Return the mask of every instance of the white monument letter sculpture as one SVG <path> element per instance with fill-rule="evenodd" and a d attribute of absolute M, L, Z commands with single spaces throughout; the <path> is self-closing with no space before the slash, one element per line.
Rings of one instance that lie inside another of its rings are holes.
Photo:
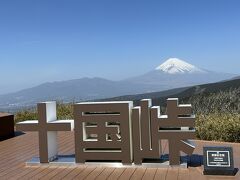
<path fill-rule="evenodd" d="M 160 114 L 160 106 L 152 106 L 151 99 L 142 99 L 139 107 L 133 107 L 133 101 L 95 102 L 87 102 L 79 103 L 74 105 L 74 120 L 57 120 L 56 113 L 56 102 L 47 102 L 38 104 L 38 120 L 27 121 L 21 122 L 16 125 L 17 130 L 24 131 L 39 131 L 39 145 L 40 163 L 47 163 L 53 161 L 58 157 L 57 144 L 57 131 L 72 131 L 74 127 L 75 143 L 75 163 L 84 163 L 87 161 L 120 161 L 124 164 L 142 164 L 146 159 L 155 160 L 159 160 L 163 153 L 162 140 L 167 140 L 169 149 L 169 165 L 181 165 L 181 151 L 190 156 L 196 147 L 187 139 L 195 139 L 195 117 L 190 104 L 179 104 L 177 98 L 167 98 L 167 110 L 165 115 Z"/>
<path fill-rule="evenodd" d="M 169 165 L 180 165 L 180 151 L 182 151 L 188 155 L 192 154 L 195 148 L 195 146 L 187 139 L 195 139 L 195 131 L 194 127 L 195 123 L 195 116 L 192 112 L 192 107 L 190 104 L 186 104 L 178 105 L 178 98 L 167 98 L 167 110 L 166 115 L 160 115 L 160 106 L 154 106 L 152 107 L 150 99 L 145 99 L 141 100 L 139 107 L 134 107 L 132 112 L 133 130 L 134 157 L 135 164 L 142 164 L 143 159 L 158 159 L 162 154 L 162 147 L 161 140 L 168 139 L 169 149 Z"/>
<path fill-rule="evenodd" d="M 72 120 L 57 120 L 56 111 L 56 102 L 45 102 L 41 103 L 38 103 L 37 107 L 39 120 L 30 120 L 22 122 L 16 124 L 16 129 L 20 131 L 38 131 L 39 133 L 39 148 L 40 162 L 43 163 L 47 163 L 57 158 L 58 153 L 57 142 L 57 131 L 72 131 L 74 126 L 74 121 Z"/>
<path fill-rule="evenodd" d="M 128 164 L 132 163 L 132 146 L 131 117 L 131 110 L 134 104 L 130 101 L 121 101 L 117 102 L 91 102 L 75 104 L 74 106 L 75 144 L 76 163 L 83 163 L 88 160 L 121 160 L 123 164 Z"/>
<path fill-rule="evenodd" d="M 190 141 L 187 139 L 195 139 L 195 116 L 192 111 L 192 106 L 189 104 L 178 104 L 178 98 L 167 98 L 167 108 L 166 115 L 160 115 L 160 106 L 155 106 L 151 108 L 151 125 L 158 128 L 158 133 L 154 135 L 160 139 L 167 139 L 169 146 L 169 165 L 180 165 L 180 150 L 188 155 L 192 154 L 196 146 Z"/>

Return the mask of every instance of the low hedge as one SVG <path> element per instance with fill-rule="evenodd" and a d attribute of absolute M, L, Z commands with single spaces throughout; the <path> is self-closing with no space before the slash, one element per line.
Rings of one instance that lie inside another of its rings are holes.
<path fill-rule="evenodd" d="M 240 114 L 236 113 L 215 113 L 217 112 L 206 115 L 202 114 L 200 114 L 196 115 L 196 129 L 197 137 L 202 140 L 213 140 L 217 141 L 234 142 L 240 142 Z"/>

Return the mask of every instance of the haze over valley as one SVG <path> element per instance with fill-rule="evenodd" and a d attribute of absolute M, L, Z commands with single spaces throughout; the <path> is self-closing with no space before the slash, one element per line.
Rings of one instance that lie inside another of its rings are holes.
<path fill-rule="evenodd" d="M 117 81 L 110 80 L 99 77 L 91 78 L 83 78 L 64 81 L 50 82 L 44 83 L 32 88 L 24 89 L 20 91 L 13 93 L 2 95 L 0 95 L 0 109 L 9 110 L 32 106 L 41 101 L 57 100 L 64 102 L 83 101 L 90 100 L 107 98 L 125 95 L 129 95 L 145 93 L 157 92 L 171 89 L 184 87 L 183 89 L 190 86 L 227 80 L 235 77 L 235 74 L 224 73 L 216 72 L 200 68 L 185 61 L 177 58 L 169 58 L 152 70 L 136 77 L 130 77 L 126 79 Z"/>

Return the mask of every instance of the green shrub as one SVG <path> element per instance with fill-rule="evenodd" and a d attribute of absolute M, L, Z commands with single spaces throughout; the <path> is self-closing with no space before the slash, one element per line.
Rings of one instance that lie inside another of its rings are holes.
<path fill-rule="evenodd" d="M 57 106 L 57 113 L 58 119 L 73 119 L 73 103 L 64 104 L 62 103 L 58 103 Z"/>
<path fill-rule="evenodd" d="M 27 120 L 35 120 L 37 119 L 37 115 L 36 110 L 32 109 L 28 110 L 22 110 L 16 113 L 14 117 L 15 121 L 15 123 Z"/>
<path fill-rule="evenodd" d="M 73 119 L 73 103 L 65 104 L 58 102 L 57 105 L 57 118 L 60 119 Z M 34 109 L 22 110 L 15 113 L 15 123 L 27 120 L 34 120 L 38 119 L 37 116 L 37 112 L 35 108 Z"/>
<path fill-rule="evenodd" d="M 220 113 L 214 112 L 216 113 L 208 114 L 209 115 L 201 114 L 197 114 L 196 117 L 196 131 L 198 139 L 207 140 L 223 141 L 230 142 L 240 142 L 240 114 L 224 113 Z"/>

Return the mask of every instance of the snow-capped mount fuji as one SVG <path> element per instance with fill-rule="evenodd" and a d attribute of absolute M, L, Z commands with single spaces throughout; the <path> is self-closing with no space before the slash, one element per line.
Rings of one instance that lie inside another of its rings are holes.
<path fill-rule="evenodd" d="M 155 70 L 164 72 L 170 74 L 175 74 L 192 73 L 207 73 L 206 71 L 197 67 L 182 60 L 177 58 L 170 58 L 163 63 L 157 67 L 156 66 Z"/>
<path fill-rule="evenodd" d="M 218 82 L 219 81 L 229 79 L 236 76 L 232 74 L 215 72 L 203 69 L 198 67 L 178 58 L 169 58 L 161 64 L 151 71 L 137 77 L 131 78 L 126 81 L 128 81 L 132 83 L 139 84 L 141 84 L 144 90 L 149 92 L 156 91 L 160 91 L 175 88 L 190 86 L 208 83 Z"/>

